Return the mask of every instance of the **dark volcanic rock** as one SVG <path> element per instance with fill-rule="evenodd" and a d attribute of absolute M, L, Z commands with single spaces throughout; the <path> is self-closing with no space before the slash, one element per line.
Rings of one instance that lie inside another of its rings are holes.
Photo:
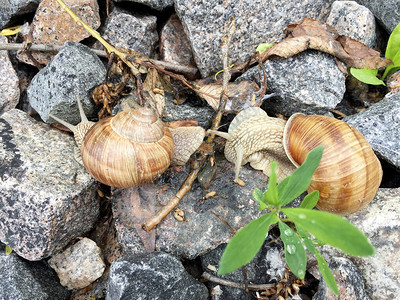
<path fill-rule="evenodd" d="M 163 299 L 185 300 L 189 299 L 204 300 L 208 299 L 208 290 L 203 284 L 197 281 L 187 273 L 179 260 L 168 254 L 160 252 L 153 252 L 155 253 L 140 254 L 129 257 L 124 257 L 116 260 L 111 264 L 109 283 L 106 300 L 133 299 L 140 299 L 144 300 Z"/>

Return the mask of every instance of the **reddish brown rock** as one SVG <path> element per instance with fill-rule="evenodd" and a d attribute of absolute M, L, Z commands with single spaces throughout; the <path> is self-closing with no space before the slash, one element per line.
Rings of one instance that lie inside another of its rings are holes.
<path fill-rule="evenodd" d="M 19 101 L 20 93 L 19 84 L 19 80 L 17 75 L 9 58 L 7 51 L 3 50 L 5 51 L 0 51 L 0 69 L 2 70 L 0 74 L 0 96 L 1 94 L 0 103 L 0 114 L 11 109 L 15 108 Z M 0 41 L 6 44 L 7 38 L 3 36 L 0 36 Z"/>
<path fill-rule="evenodd" d="M 67 41 L 79 42 L 90 35 L 83 27 L 75 22 L 70 15 L 64 12 L 56 0 L 43 0 L 40 4 L 37 10 L 33 21 L 31 25 L 32 31 L 32 44 L 39 44 L 62 45 Z M 80 18 L 93 29 L 97 29 L 100 25 L 99 7 L 96 0 L 65 0 L 66 5 Z M 45 53 L 41 52 L 33 52 L 32 55 L 40 64 L 47 64 L 55 54 L 50 52 Z M 26 54 L 19 53 L 18 58 L 22 61 L 29 64 L 33 64 L 32 60 L 28 58 Z"/>
<path fill-rule="evenodd" d="M 179 19 L 176 14 L 173 14 L 162 29 L 160 37 L 160 49 L 163 60 L 168 62 L 194 67 L 196 66 L 194 60 L 191 47 L 186 35 L 184 32 L 183 27 Z"/>

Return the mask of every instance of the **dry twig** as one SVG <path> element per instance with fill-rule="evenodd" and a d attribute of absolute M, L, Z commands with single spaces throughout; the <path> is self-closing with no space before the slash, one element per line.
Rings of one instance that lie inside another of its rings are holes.
<path fill-rule="evenodd" d="M 205 279 L 216 283 L 219 284 L 231 287 L 243 289 L 244 289 L 245 291 L 246 287 L 244 283 L 239 283 L 223 279 L 219 277 L 217 277 L 206 272 L 204 272 L 201 277 Z M 276 285 L 274 284 L 248 284 L 247 287 L 248 290 L 256 291 L 261 290 L 272 288 Z"/>
<path fill-rule="evenodd" d="M 198 72 L 197 68 L 193 68 L 169 62 L 151 59 L 152 62 L 163 69 L 175 72 L 181 74 L 194 76 Z M 29 49 L 30 51 L 53 52 L 57 52 L 64 46 L 60 45 L 38 44 L 32 44 Z M 16 51 L 20 50 L 24 50 L 24 44 L 20 43 L 0 43 L 0 50 Z M 100 57 L 107 58 L 107 51 L 90 48 L 96 55 Z"/>

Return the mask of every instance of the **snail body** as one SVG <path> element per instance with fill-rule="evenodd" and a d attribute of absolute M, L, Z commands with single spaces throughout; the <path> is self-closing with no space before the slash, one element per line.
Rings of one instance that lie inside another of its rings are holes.
<path fill-rule="evenodd" d="M 302 164 L 310 151 L 321 144 L 325 148 L 320 164 L 314 174 L 308 191 L 319 190 L 320 198 L 317 205 L 319 209 L 342 215 L 350 214 L 364 207 L 373 200 L 382 179 L 382 169 L 379 161 L 364 136 L 357 130 L 346 122 L 329 117 L 316 115 L 308 116 L 300 114 L 295 114 L 287 121 L 270 117 L 259 108 L 252 108 L 239 113 L 232 122 L 233 128 L 229 128 L 228 133 L 209 131 L 227 139 L 224 152 L 227 160 L 235 164 L 235 181 L 237 181 L 241 165 L 249 162 L 252 167 L 261 170 L 268 175 L 270 162 L 276 159 L 283 170 L 277 179 L 282 179 L 288 175 L 297 167 Z M 292 167 L 286 165 L 288 160 Z"/>
<path fill-rule="evenodd" d="M 286 120 L 269 117 L 265 111 L 257 107 L 251 107 L 242 111 L 232 120 L 227 133 L 209 130 L 208 132 L 216 134 L 227 139 L 224 152 L 226 159 L 235 165 L 235 182 L 238 182 L 240 169 L 241 166 L 248 163 L 254 168 L 262 171 L 269 176 L 270 168 L 270 162 L 275 160 L 278 161 L 277 172 L 279 181 L 292 173 L 295 168 L 286 156 L 284 150 L 282 142 Z"/>
<path fill-rule="evenodd" d="M 321 194 L 316 208 L 342 215 L 350 214 L 361 209 L 373 200 L 382 179 L 382 169 L 379 161 L 364 136 L 352 126 L 343 121 L 328 116 L 295 114 L 288 121 L 285 128 L 283 142 L 286 154 L 296 167 L 303 163 L 308 153 L 317 146 L 322 145 L 324 149 L 320 164 L 313 175 L 308 191 L 318 190 Z"/>

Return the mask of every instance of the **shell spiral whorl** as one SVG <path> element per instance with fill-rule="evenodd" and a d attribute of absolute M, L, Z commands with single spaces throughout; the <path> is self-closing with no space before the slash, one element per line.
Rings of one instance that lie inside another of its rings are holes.
<path fill-rule="evenodd" d="M 324 148 L 322 159 L 312 178 L 308 191 L 319 190 L 320 198 L 317 204 L 317 208 L 327 211 L 343 215 L 349 214 L 361 209 L 373 200 L 382 179 L 382 169 L 379 161 L 364 136 L 352 126 L 343 121 L 328 116 L 295 114 L 288 120 L 284 134 L 284 145 L 287 156 L 297 166 L 301 165 L 310 151 L 321 144 Z"/>
<path fill-rule="evenodd" d="M 169 129 L 165 127 L 163 122 L 148 108 L 141 108 L 137 110 L 129 110 L 120 112 L 116 116 L 107 118 L 100 121 L 87 132 L 81 146 L 81 154 L 83 163 L 88 172 L 99 181 L 105 184 L 116 187 L 130 187 L 139 185 L 143 183 L 150 182 L 156 177 L 165 171 L 171 163 L 174 149 L 173 139 Z"/>

